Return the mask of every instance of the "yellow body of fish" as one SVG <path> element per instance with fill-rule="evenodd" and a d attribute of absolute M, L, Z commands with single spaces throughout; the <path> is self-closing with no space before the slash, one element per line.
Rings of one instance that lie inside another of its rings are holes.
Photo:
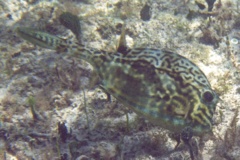
<path fill-rule="evenodd" d="M 162 50 L 147 48 L 136 48 L 127 50 L 123 53 L 115 52 L 112 53 L 87 47 L 76 42 L 65 40 L 49 34 L 32 29 L 23 27 L 16 30 L 19 36 L 32 43 L 47 48 L 57 50 L 57 52 L 70 54 L 77 58 L 84 59 L 92 65 L 98 74 L 102 82 L 104 89 L 118 100 L 138 114 L 144 117 L 154 123 L 173 132 L 179 132 L 186 127 L 191 127 L 194 135 L 200 135 L 210 131 L 212 127 L 212 118 L 219 98 L 216 93 L 212 90 L 210 85 L 205 75 L 196 65 L 186 58 L 178 54 L 166 50 Z"/>

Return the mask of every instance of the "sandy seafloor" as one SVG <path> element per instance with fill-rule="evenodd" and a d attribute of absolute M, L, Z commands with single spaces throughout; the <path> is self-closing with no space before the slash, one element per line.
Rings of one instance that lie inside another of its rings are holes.
<path fill-rule="evenodd" d="M 240 83 L 239 65 L 240 61 L 240 2 L 236 0 L 217 0 L 211 13 L 206 9 L 200 10 L 193 0 L 128 0 L 55 0 L 49 1 L 39 0 L 0 0 L 0 6 L 0 154 L 1 160 L 90 160 L 164 160 L 170 159 L 174 160 L 191 159 L 186 145 L 181 144 L 177 150 L 172 151 L 177 142 L 168 137 L 168 131 L 150 123 L 129 110 L 112 97 L 111 101 L 107 101 L 107 96 L 99 86 L 98 78 L 89 64 L 79 59 L 74 59 L 65 55 L 58 54 L 54 51 L 37 47 L 21 39 L 14 33 L 14 29 L 19 26 L 27 26 L 44 30 L 60 37 L 71 39 L 75 39 L 74 35 L 59 23 L 58 16 L 65 11 L 79 16 L 81 25 L 81 42 L 88 46 L 109 51 L 116 51 L 121 31 L 121 24 L 126 23 L 126 39 L 129 47 L 169 48 L 186 57 L 198 65 L 208 78 L 213 88 L 219 95 L 221 99 L 218 104 L 213 119 L 213 133 L 202 137 L 193 137 L 192 141 L 195 159 L 211 160 L 238 160 L 240 156 L 240 123 L 239 119 Z M 68 130 L 66 142 L 62 140 L 58 131 L 58 122 L 65 124 Z M 146 3 L 151 9 L 150 19 L 146 21 L 139 14 Z M 34 120 L 31 111 L 31 105 L 35 107 L 40 120 Z M 129 116 L 129 128 L 126 122 L 126 112 Z M 202 0 L 198 1 L 207 7 L 206 2 Z M 85 110 L 85 105 L 87 109 L 87 117 Z"/>

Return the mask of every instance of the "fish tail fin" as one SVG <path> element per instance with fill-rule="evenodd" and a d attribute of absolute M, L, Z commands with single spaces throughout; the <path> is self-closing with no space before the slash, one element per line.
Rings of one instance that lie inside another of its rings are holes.
<path fill-rule="evenodd" d="M 63 51 L 66 49 L 69 42 L 66 40 L 50 34 L 45 32 L 40 31 L 32 28 L 24 27 L 18 27 L 15 31 L 19 36 L 20 37 L 29 42 L 35 45 L 45 48 L 59 51 Z"/>
<path fill-rule="evenodd" d="M 66 53 L 69 55 L 75 56 L 78 58 L 84 59 L 85 60 L 92 64 L 94 64 L 93 60 L 92 62 L 92 57 L 96 54 L 98 55 L 100 52 L 95 49 L 86 47 L 86 46 L 74 41 L 63 39 L 45 32 L 40 31 L 32 28 L 22 27 L 20 27 L 16 29 L 16 32 L 19 36 L 20 37 L 29 42 L 35 45 L 45 48 L 55 50 L 58 52 L 56 53 Z"/>

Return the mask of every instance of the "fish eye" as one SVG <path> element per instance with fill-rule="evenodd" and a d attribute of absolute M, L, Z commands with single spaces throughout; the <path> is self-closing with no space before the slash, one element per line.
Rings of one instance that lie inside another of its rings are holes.
<path fill-rule="evenodd" d="M 213 94 L 209 91 L 205 91 L 203 94 L 203 97 L 206 102 L 211 102 L 214 98 Z"/>

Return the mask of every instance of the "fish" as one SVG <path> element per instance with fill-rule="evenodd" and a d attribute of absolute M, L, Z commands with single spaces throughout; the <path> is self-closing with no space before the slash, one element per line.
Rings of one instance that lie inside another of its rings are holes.
<path fill-rule="evenodd" d="M 127 107 L 139 115 L 153 123 L 172 132 L 178 133 L 185 129 L 190 127 L 193 135 L 199 136 L 211 132 L 213 123 L 212 120 L 219 98 L 217 94 L 212 88 L 205 74 L 201 71 L 199 67 L 188 59 L 175 52 L 166 49 L 144 48 L 129 48 L 118 51 L 109 52 L 102 50 L 89 47 L 73 40 L 64 39 L 33 28 L 23 27 L 18 27 L 15 32 L 25 40 L 35 45 L 45 48 L 54 50 L 60 54 L 66 54 L 78 59 L 82 59 L 91 64 L 100 78 L 101 84 L 105 91 L 110 94 Z"/>

